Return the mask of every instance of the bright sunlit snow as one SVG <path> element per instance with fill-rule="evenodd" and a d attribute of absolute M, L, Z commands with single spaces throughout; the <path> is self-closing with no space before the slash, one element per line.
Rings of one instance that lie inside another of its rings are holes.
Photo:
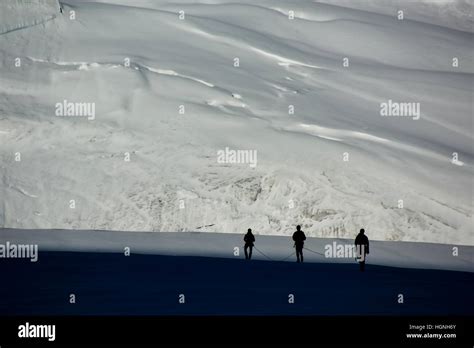
<path fill-rule="evenodd" d="M 258 234 L 289 235 L 299 223 L 308 236 L 351 239 L 362 226 L 372 240 L 417 241 L 473 245 L 473 101 L 474 45 L 471 16 L 466 15 L 467 1 L 403 2 L 404 20 L 397 19 L 397 9 L 370 1 L 301 1 L 261 0 L 168 1 L 154 0 L 65 1 L 62 14 L 56 1 L 10 0 L 0 3 L 0 227 L 128 230 L 133 231 L 198 231 L 240 233 L 250 227 Z M 381 103 L 419 103 L 418 117 L 381 116 Z M 257 165 L 218 161 L 218 152 L 255 150 Z M 89 117 L 67 117 L 68 104 L 93 103 Z"/>

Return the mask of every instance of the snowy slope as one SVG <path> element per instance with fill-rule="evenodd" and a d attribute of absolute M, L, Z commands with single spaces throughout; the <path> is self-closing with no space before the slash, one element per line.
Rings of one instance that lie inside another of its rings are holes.
<path fill-rule="evenodd" d="M 99 231 L 39 230 L 2 229 L 0 233 L 0 244 L 38 244 L 38 260 L 42 259 L 42 253 L 49 251 L 64 251 L 123 254 L 127 246 L 131 254 L 145 254 L 179 256 L 191 256 L 238 259 L 244 259 L 242 234 L 204 233 L 189 232 L 173 233 L 157 233 L 114 231 Z M 367 264 L 406 268 L 448 270 L 474 272 L 474 246 L 457 246 L 457 254 L 453 255 L 453 246 L 439 244 L 403 242 L 371 241 L 370 253 L 367 257 Z M 305 243 L 304 256 L 306 263 L 347 263 L 357 265 L 353 257 L 349 255 L 331 254 L 330 249 L 335 245 L 352 245 L 355 239 L 327 238 L 308 238 Z M 296 258 L 292 240 L 289 235 L 284 236 L 257 236 L 252 258 L 256 260 L 294 262 Z M 236 247 L 240 253 L 235 253 Z"/>
<path fill-rule="evenodd" d="M 59 8 L 59 4 L 58 0 L 10 0 L 2 2 L 0 16 L 0 34 L 5 34 L 14 31 L 40 25 L 57 18 Z"/>
<path fill-rule="evenodd" d="M 315 0 L 318 2 L 368 11 L 388 15 L 393 15 L 402 10 L 407 19 L 418 21 L 440 26 L 444 26 L 453 29 L 472 32 L 474 29 L 474 12 L 472 8 L 472 2 L 469 0 L 421 0 L 413 1 L 373 0 Z"/>
<path fill-rule="evenodd" d="M 368 11 L 307 1 L 292 2 L 275 0 L 194 2 L 178 1 L 66 1 L 64 14 L 38 25 L 30 18 L 24 28 L 0 34 L 0 173 L 0 226 L 19 228 L 57 228 L 162 231 L 240 232 L 250 226 L 259 234 L 288 234 L 298 222 L 309 235 L 321 237 L 351 237 L 363 226 L 373 239 L 436 242 L 474 245 L 472 207 L 473 148 L 472 115 L 473 34 L 445 17 L 441 26 L 414 20 L 398 21 L 396 17 L 368 7 Z M 421 118 L 380 116 L 380 103 L 390 100 L 421 103 Z M 64 101 L 96 103 L 95 119 L 55 116 L 55 105 Z M 226 148 L 258 151 L 258 165 L 218 163 L 217 152 Z M 22 17 L 2 4 L 2 12 L 10 18 Z M 459 162 L 451 163 L 452 153 L 458 153 Z M 452 67 L 453 56 L 459 58 L 459 67 Z M 350 67 L 343 67 L 343 57 L 349 57 Z M 295 11 L 295 20 L 288 19 L 289 10 Z M 294 105 L 295 115 L 288 115 L 289 106 Z M 180 20 L 179 11 L 184 11 L 186 19 Z M 13 65 L 20 56 L 22 67 Z M 125 153 L 130 153 L 130 162 L 124 161 Z M 344 152 L 349 154 L 349 161 L 343 161 Z M 16 153 L 21 153 L 21 161 L 15 161 Z M 241 67 L 233 66 L 237 56 Z"/>

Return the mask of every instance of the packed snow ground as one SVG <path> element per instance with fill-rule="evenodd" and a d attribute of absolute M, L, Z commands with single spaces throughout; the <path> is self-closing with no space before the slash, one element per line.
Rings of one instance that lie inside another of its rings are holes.
<path fill-rule="evenodd" d="M 402 2 L 406 20 L 398 21 L 395 13 L 374 10 L 373 2 L 367 2 L 367 10 L 346 8 L 342 0 L 335 5 L 307 1 L 253 0 L 199 2 L 173 1 L 65 1 L 63 15 L 55 1 L 2 1 L 0 15 L 0 226 L 18 228 L 106 229 L 111 230 L 241 232 L 252 226 L 257 234 L 289 234 L 299 222 L 308 235 L 320 237 L 351 238 L 363 226 L 372 239 L 395 241 L 417 241 L 474 245 L 472 208 L 473 146 L 472 75 L 474 71 L 472 18 L 464 16 L 466 1 L 452 1 L 449 12 L 431 11 L 421 17 L 419 7 Z M 93 121 L 83 117 L 57 117 L 55 105 L 64 101 L 95 103 L 96 113 Z M 380 116 L 380 102 L 420 102 L 421 118 Z M 258 151 L 258 165 L 218 163 L 217 152 L 226 149 Z M 452 67 L 453 56 L 459 59 L 459 67 Z M 452 164 L 452 153 L 456 152 L 460 160 Z M 343 57 L 349 57 L 349 67 L 343 67 Z M 289 20 L 288 11 L 295 11 L 295 19 Z M 289 105 L 294 105 L 294 115 L 289 115 Z M 234 67 L 234 58 L 239 58 L 240 67 Z"/>
<path fill-rule="evenodd" d="M 133 254 L 148 254 L 174 256 L 190 256 L 244 259 L 243 234 L 201 233 L 192 232 L 170 233 L 155 233 L 112 231 L 29 230 L 3 229 L 0 233 L 0 244 L 6 245 L 7 241 L 11 244 L 38 245 L 38 262 L 42 253 L 48 251 L 68 251 L 124 254 L 126 250 Z M 370 245 L 370 253 L 367 257 L 367 264 L 409 268 L 448 270 L 474 272 L 474 246 L 457 246 L 456 253 L 453 253 L 453 246 L 440 244 L 403 242 L 372 241 Z M 354 258 L 349 254 L 342 254 L 336 249 L 340 246 L 353 245 L 354 239 L 330 238 L 308 238 L 305 244 L 304 256 L 305 262 L 330 263 L 351 263 L 358 267 Z M 252 258 L 258 260 L 295 262 L 296 258 L 291 235 L 285 236 L 257 236 Z"/>

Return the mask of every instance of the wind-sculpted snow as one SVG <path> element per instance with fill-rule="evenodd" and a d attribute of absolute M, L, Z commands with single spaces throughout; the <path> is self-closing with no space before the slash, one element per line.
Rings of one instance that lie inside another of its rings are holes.
<path fill-rule="evenodd" d="M 308 236 L 350 238 L 363 226 L 372 239 L 434 242 L 474 245 L 472 207 L 473 148 L 472 119 L 473 33 L 465 29 L 469 19 L 453 10 L 466 6 L 462 1 L 438 22 L 433 12 L 421 17 L 419 7 L 403 2 L 404 21 L 371 5 L 356 9 L 309 1 L 292 2 L 276 0 L 240 1 L 88 1 L 70 0 L 64 3 L 64 11 L 13 21 L 19 14 L 2 4 L 0 13 L 11 21 L 0 29 L 0 170 L 0 226 L 18 228 L 55 228 L 160 231 L 242 232 L 251 226 L 257 234 L 288 234 L 300 223 Z M 382 104 L 391 105 L 413 103 L 414 114 L 404 117 L 382 114 Z M 86 105 L 93 105 L 94 115 L 69 116 Z M 247 156 L 242 163 L 234 163 L 228 154 L 235 150 Z M 287 18 L 294 10 L 294 19 Z"/>
<path fill-rule="evenodd" d="M 57 0 L 5 0 L 0 6 L 0 35 L 14 31 L 24 29 L 43 24 L 56 18 L 59 10 L 59 5 Z"/>
<path fill-rule="evenodd" d="M 375 0 L 315 0 L 318 2 L 364 10 L 367 11 L 389 15 L 397 12 L 397 10 L 409 10 L 409 18 L 414 20 L 432 24 L 432 25 L 445 26 L 453 29 L 473 32 L 474 27 L 472 5 L 471 0 L 422 0 L 407 2 L 409 1 Z"/>

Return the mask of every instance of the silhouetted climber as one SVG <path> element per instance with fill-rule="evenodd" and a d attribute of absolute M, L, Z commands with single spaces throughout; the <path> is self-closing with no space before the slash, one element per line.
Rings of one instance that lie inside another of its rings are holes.
<path fill-rule="evenodd" d="M 252 230 L 249 228 L 247 233 L 245 234 L 244 238 L 245 244 L 244 248 L 245 256 L 246 259 L 250 260 L 252 256 L 252 250 L 254 245 L 255 239 L 254 235 L 252 234 Z M 249 248 L 249 252 L 248 250 Z"/>
<path fill-rule="evenodd" d="M 303 262 L 303 252 L 304 242 L 306 239 L 306 237 L 304 233 L 301 229 L 300 225 L 297 226 L 297 231 L 295 231 L 292 238 L 295 243 L 294 246 L 296 250 L 297 262 Z"/>
<path fill-rule="evenodd" d="M 356 236 L 355 241 L 355 245 L 358 257 L 357 259 L 359 263 L 361 272 L 364 272 L 365 268 L 366 255 L 369 254 L 369 242 L 368 237 L 364 234 L 366 230 L 362 229 L 361 229 L 358 235 Z"/>

